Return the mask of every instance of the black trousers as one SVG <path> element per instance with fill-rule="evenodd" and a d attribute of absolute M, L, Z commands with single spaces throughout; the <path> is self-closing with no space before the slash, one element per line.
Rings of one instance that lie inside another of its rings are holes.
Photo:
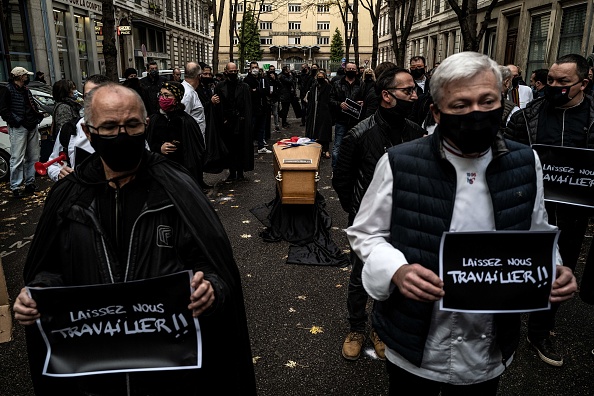
<path fill-rule="evenodd" d="M 549 224 L 556 225 L 561 232 L 558 242 L 559 250 L 563 261 L 563 265 L 575 270 L 588 224 L 589 219 L 594 213 L 589 209 L 558 203 L 546 202 L 545 205 L 548 216 Z M 534 312 L 529 315 L 528 326 L 528 334 L 531 339 L 536 339 L 548 337 L 550 331 L 554 329 L 555 325 L 555 316 L 560 304 L 551 304 L 551 309 L 548 311 L 540 311 Z"/>

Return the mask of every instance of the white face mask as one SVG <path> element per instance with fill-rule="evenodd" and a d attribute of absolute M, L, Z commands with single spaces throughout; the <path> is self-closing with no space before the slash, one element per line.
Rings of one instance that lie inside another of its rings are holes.
<path fill-rule="evenodd" d="M 254 69 L 256 68 L 252 69 L 251 68 L 251 72 L 253 76 L 257 76 L 259 73 L 259 69 Z"/>

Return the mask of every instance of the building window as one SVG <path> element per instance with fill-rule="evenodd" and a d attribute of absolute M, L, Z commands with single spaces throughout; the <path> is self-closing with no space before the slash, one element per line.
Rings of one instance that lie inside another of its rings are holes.
<path fill-rule="evenodd" d="M 317 40 L 317 44 L 320 45 L 329 45 L 330 41 L 330 37 L 318 37 Z"/>
<path fill-rule="evenodd" d="M 318 5 L 317 8 L 317 12 L 320 13 L 329 13 L 330 11 L 330 6 L 328 5 Z"/>
<path fill-rule="evenodd" d="M 546 44 L 550 19 L 550 14 L 544 14 L 542 15 L 536 15 L 532 17 L 528 58 L 527 75 L 530 75 L 533 70 L 543 68 L 547 68 L 545 61 Z"/>
<path fill-rule="evenodd" d="M 330 22 L 318 22 L 317 25 L 317 30 L 320 31 L 326 31 L 330 30 Z"/>
<path fill-rule="evenodd" d="M 272 45 L 272 37 L 261 37 L 260 40 L 260 44 L 263 45 Z"/>
<path fill-rule="evenodd" d="M 434 7 L 434 14 L 436 14 L 440 12 L 440 5 L 441 1 L 439 0 L 435 0 Z M 447 0 L 446 1 L 447 3 Z"/>
<path fill-rule="evenodd" d="M 172 0 L 166 0 L 166 16 L 169 18 L 173 18 L 173 4 Z"/>
<path fill-rule="evenodd" d="M 291 13 L 300 13 L 301 11 L 301 5 L 299 4 L 289 4 L 288 7 L 288 12 Z"/>
<path fill-rule="evenodd" d="M 237 46 L 239 43 L 239 39 L 238 37 L 234 37 L 233 40 L 233 45 Z"/>
<path fill-rule="evenodd" d="M 288 29 L 291 30 L 300 30 L 301 28 L 301 22 L 288 22 Z"/>
<path fill-rule="evenodd" d="M 232 4 L 232 11 L 235 11 L 236 5 L 237 7 L 237 13 L 243 13 L 244 11 L 244 5 L 243 3 L 239 3 L 237 4 Z"/>
<path fill-rule="evenodd" d="M 241 29 L 242 23 L 241 21 L 237 22 L 236 23 L 236 29 L 239 30 Z"/>
<path fill-rule="evenodd" d="M 352 22 L 347 22 L 347 29 L 348 31 L 352 30 Z"/>
<path fill-rule="evenodd" d="M 584 32 L 587 3 L 569 8 L 564 8 L 560 31 L 559 48 L 557 56 L 558 57 L 572 53 L 581 53 L 582 36 Z"/>
<path fill-rule="evenodd" d="M 289 45 L 300 45 L 301 43 L 301 37 L 289 37 L 288 42 Z"/>
<path fill-rule="evenodd" d="M 270 4 L 262 4 L 260 7 L 260 12 L 264 13 L 268 12 L 272 12 L 272 5 Z"/>
<path fill-rule="evenodd" d="M 259 24 L 260 30 L 272 30 L 272 22 L 260 22 Z"/>

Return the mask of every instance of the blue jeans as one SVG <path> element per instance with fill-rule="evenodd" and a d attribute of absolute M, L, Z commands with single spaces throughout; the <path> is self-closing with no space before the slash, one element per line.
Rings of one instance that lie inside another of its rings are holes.
<path fill-rule="evenodd" d="M 9 136 L 11 147 L 10 170 L 10 186 L 11 190 L 17 190 L 25 181 L 25 185 L 29 185 L 35 183 L 35 170 L 34 166 L 35 162 L 39 161 L 40 151 L 40 139 L 37 126 L 34 130 L 30 131 L 23 127 L 13 128 L 8 125 Z"/>
<path fill-rule="evenodd" d="M 334 142 L 332 152 L 332 168 L 335 168 L 339 152 L 340 145 L 343 137 L 348 131 L 348 125 L 336 123 L 334 133 L 335 134 L 334 138 Z"/>

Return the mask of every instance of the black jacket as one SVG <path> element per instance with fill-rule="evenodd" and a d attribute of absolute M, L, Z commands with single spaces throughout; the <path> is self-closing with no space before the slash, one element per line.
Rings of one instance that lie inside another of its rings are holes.
<path fill-rule="evenodd" d="M 357 77 L 351 85 L 346 80 L 346 75 L 332 84 L 332 90 L 330 98 L 330 102 L 333 110 L 335 122 L 352 126 L 356 125 L 359 121 L 350 116 L 342 111 L 340 104 L 348 98 L 356 102 L 363 100 L 361 90 L 361 85 L 360 81 Z"/>
<path fill-rule="evenodd" d="M 541 112 L 550 111 L 550 105 L 544 97 L 538 98 L 528 103 L 525 109 L 520 110 L 513 114 L 505 130 L 505 136 L 510 139 L 529 145 L 538 143 L 537 136 L 539 125 L 539 119 Z M 576 140 L 586 141 L 586 145 L 584 148 L 594 149 L 594 99 L 590 96 L 586 95 L 584 99 L 589 104 L 588 130 L 584 132 L 586 136 L 575 136 Z"/>
<path fill-rule="evenodd" d="M 426 132 L 416 124 L 408 120 L 404 119 L 399 123 L 391 125 L 384 119 L 378 110 L 374 115 L 362 121 L 348 132 L 343 138 L 340 148 L 336 166 L 333 172 L 332 184 L 339 198 L 342 207 L 349 215 L 349 219 L 351 223 L 359 209 L 362 200 L 372 180 L 376 164 L 389 148 L 395 145 L 422 137 Z"/>
<path fill-rule="evenodd" d="M 0 94 L 0 115 L 5 122 L 11 127 L 18 128 L 22 126 L 31 132 L 43 119 L 43 113 L 40 112 L 34 100 L 30 90 L 26 86 L 18 87 L 14 82 L 10 81 Z"/>
<path fill-rule="evenodd" d="M 296 96 L 295 89 L 296 82 L 295 79 L 291 73 L 285 74 L 287 73 L 280 73 L 278 76 L 278 80 L 280 87 L 279 98 L 280 102 L 291 102 L 292 98 Z"/>
<path fill-rule="evenodd" d="M 199 318 L 203 341 L 203 368 L 199 370 L 186 370 L 129 374 L 133 393 L 138 390 L 147 394 L 154 390 L 158 394 L 222 394 L 255 395 L 256 391 L 240 278 L 227 235 L 215 212 L 195 181 L 180 167 L 157 154 L 146 151 L 136 179 L 149 186 L 131 233 L 127 263 L 120 262 L 116 247 L 107 235 L 97 215 L 97 197 L 108 189 L 100 158 L 96 153 L 77 167 L 77 171 L 56 183 L 48 196 L 25 265 L 24 276 L 26 285 L 49 286 L 103 284 L 144 279 L 188 269 L 195 271 L 201 270 L 212 283 L 219 301 L 213 310 Z M 81 395 L 107 387 L 118 391 L 110 394 L 125 394 L 126 384 L 124 374 L 113 374 L 57 379 L 40 375 L 45 355 L 45 347 L 36 326 L 28 326 L 28 351 L 37 395 Z M 156 241 L 155 232 L 163 225 L 170 227 L 173 248 L 163 250 Z"/>

